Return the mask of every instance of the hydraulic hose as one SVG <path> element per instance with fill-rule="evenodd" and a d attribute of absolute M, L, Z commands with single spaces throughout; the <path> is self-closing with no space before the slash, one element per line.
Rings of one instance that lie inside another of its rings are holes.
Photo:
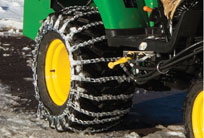
<path fill-rule="evenodd" d="M 200 41 L 190 46 L 177 54 L 176 56 L 169 60 L 163 62 L 159 67 L 159 69 L 163 72 L 167 71 L 172 68 L 177 64 L 185 60 L 186 60 L 191 57 L 196 55 L 197 54 L 201 53 L 203 50 L 203 45 L 199 47 L 196 47 L 199 45 L 203 43 L 203 41 Z M 149 70 L 150 72 L 146 74 L 137 76 L 131 75 L 127 68 L 124 71 L 130 76 L 134 79 L 137 84 L 143 84 L 152 79 L 162 74 L 157 70 L 157 67 L 151 67 L 148 69 L 147 69 L 148 67 L 143 67 L 135 66 L 135 68 L 143 70 Z M 180 58 L 178 58 L 187 52 L 191 52 L 191 53 Z"/>
<path fill-rule="evenodd" d="M 178 58 L 180 59 L 173 61 L 175 62 L 171 62 L 168 64 L 160 67 L 161 70 L 163 70 L 167 69 L 172 66 L 178 63 L 191 57 L 203 51 L 203 50 L 202 46 L 198 51 L 195 51 L 195 52 L 181 58 Z"/>
<path fill-rule="evenodd" d="M 180 52 L 174 57 L 166 62 L 167 65 L 170 61 L 171 63 L 173 59 L 174 60 L 178 58 L 180 56 L 186 52 L 187 52 L 193 48 L 194 48 L 200 44 L 204 43 L 202 42 L 204 41 L 200 41 L 188 47 Z"/>

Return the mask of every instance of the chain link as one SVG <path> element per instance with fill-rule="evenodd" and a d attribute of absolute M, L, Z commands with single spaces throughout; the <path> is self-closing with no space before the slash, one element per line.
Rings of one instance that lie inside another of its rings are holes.
<path fill-rule="evenodd" d="M 92 39 L 79 44 L 73 46 L 70 51 L 73 52 L 74 52 L 81 47 L 85 47 L 86 46 L 91 45 L 97 42 L 100 42 L 106 39 L 106 37 L 104 36 L 100 36 L 102 37 L 97 37 Z"/>
<path fill-rule="evenodd" d="M 70 19 L 68 19 L 64 20 L 64 23 L 68 23 L 69 24 L 71 22 L 75 21 L 81 17 L 82 17 L 90 15 L 99 14 L 99 11 L 95 10 L 87 12 L 82 12 L 74 16 Z M 75 9 L 75 11 L 76 11 L 76 10 Z"/>
<path fill-rule="evenodd" d="M 41 116 L 46 118 L 48 119 L 53 118 L 50 120 L 55 119 L 57 119 L 55 118 L 60 119 L 65 118 L 73 122 L 80 124 L 87 125 L 91 125 L 102 124 L 113 121 L 118 120 L 124 115 L 122 114 L 117 115 L 119 116 L 113 117 L 102 119 L 94 118 L 94 119 L 89 121 L 87 120 L 82 120 L 75 117 L 75 115 L 70 113 L 69 110 L 67 113 L 67 109 L 62 115 L 56 116 L 50 115 L 50 114 L 46 107 L 41 103 L 40 105 L 39 103 L 40 112 Z"/>
<path fill-rule="evenodd" d="M 85 94 L 84 92 L 77 90 L 70 90 L 74 93 L 72 93 L 73 95 L 88 99 L 94 101 L 101 102 L 99 101 L 112 100 L 126 100 L 132 98 L 134 94 L 124 95 L 126 94 L 114 95 L 108 95 L 98 96 L 94 96 L 89 94 Z"/>
<path fill-rule="evenodd" d="M 72 80 L 79 81 L 89 82 L 96 83 L 105 83 L 109 81 L 117 81 L 121 83 L 128 80 L 130 79 L 125 76 L 126 75 L 122 76 L 112 76 L 108 77 L 94 78 L 89 78 L 87 77 L 74 75 L 73 77 L 72 75 Z"/>
<path fill-rule="evenodd" d="M 81 120 L 75 117 L 75 115 L 71 114 L 67 114 L 66 116 L 68 120 L 69 120 L 78 124 L 89 125 L 103 124 L 109 122 L 115 121 L 120 119 L 123 115 L 119 115 L 115 117 L 105 118 L 107 119 L 101 119 L 95 118 L 94 120 L 88 121 Z"/>
<path fill-rule="evenodd" d="M 81 17 L 89 15 L 98 14 L 99 14 L 99 12 L 95 10 L 87 12 L 83 12 L 74 16 L 74 17 L 66 19 L 65 21 L 64 19 L 64 24 L 59 31 L 61 33 L 63 33 L 68 25 L 70 23 L 76 20 Z M 73 11 L 74 13 L 74 10 Z"/>
<path fill-rule="evenodd" d="M 67 7 L 62 10 L 62 13 L 66 15 L 68 15 L 72 13 L 77 11 L 81 11 L 94 10 L 94 11 L 97 10 L 95 7 L 81 6 L 69 6 L 71 7 Z"/>
<path fill-rule="evenodd" d="M 54 28 L 57 29 L 59 28 L 60 21 L 63 19 L 61 14 L 60 16 L 59 14 L 59 16 L 55 23 Z"/>
<path fill-rule="evenodd" d="M 123 114 L 123 115 L 129 112 L 130 109 L 129 108 L 124 110 L 117 110 L 110 112 L 101 112 L 99 113 L 91 112 L 87 110 L 83 109 L 80 107 L 76 105 L 71 102 L 68 102 L 69 107 L 73 108 L 75 111 L 76 109 L 76 111 L 89 116 L 94 117 L 98 117 L 96 118 L 107 116 L 114 116 Z"/>
<path fill-rule="evenodd" d="M 66 36 L 70 39 L 72 39 L 74 35 L 79 33 L 90 28 L 97 27 L 104 24 L 103 23 L 102 21 L 96 21 L 98 22 L 94 22 L 83 26 L 78 28 L 78 29 L 73 31 L 73 33 L 70 33 L 69 36 Z"/>

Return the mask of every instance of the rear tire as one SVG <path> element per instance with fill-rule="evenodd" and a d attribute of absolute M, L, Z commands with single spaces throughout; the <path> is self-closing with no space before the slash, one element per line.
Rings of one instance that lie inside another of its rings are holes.
<path fill-rule="evenodd" d="M 186 135 L 187 138 L 202 138 L 203 136 L 203 129 L 204 131 L 203 124 L 203 103 L 203 80 L 201 80 L 196 82 L 195 82 L 187 94 L 187 95 L 184 107 L 185 107 L 184 116 L 185 125 Z"/>
<path fill-rule="evenodd" d="M 133 83 L 125 76 L 121 68 L 117 67 L 113 70 L 110 70 L 107 65 L 109 61 L 113 61 L 122 55 L 122 49 L 113 48 L 109 48 L 106 42 L 103 24 L 101 21 L 99 13 L 96 9 L 83 6 L 84 7 L 69 7 L 59 12 L 50 15 L 43 23 L 36 39 L 36 47 L 34 51 L 34 62 L 33 66 L 35 91 L 37 100 L 39 101 L 38 112 L 44 119 L 48 120 L 51 127 L 61 131 L 71 130 L 76 132 L 80 131 L 89 132 L 98 132 L 106 130 L 113 126 L 117 125 L 124 116 L 124 115 L 128 113 L 133 95 L 134 89 Z M 69 95 L 64 103 L 57 104 L 50 94 L 49 88 L 46 83 L 47 79 L 45 76 L 46 56 L 51 42 L 56 39 L 58 39 L 62 41 L 66 47 L 69 57 L 71 76 L 70 84 L 67 83 L 70 87 Z"/>

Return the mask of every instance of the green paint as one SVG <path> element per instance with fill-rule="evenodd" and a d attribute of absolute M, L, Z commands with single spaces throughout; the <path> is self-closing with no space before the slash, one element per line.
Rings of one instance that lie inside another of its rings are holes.
<path fill-rule="evenodd" d="M 148 26 L 148 18 L 147 13 L 143 11 L 143 8 L 145 4 L 150 7 L 156 7 L 158 4 L 157 0 L 136 0 L 138 8 L 126 8 L 123 0 L 94 0 L 95 4 L 91 4 L 91 6 L 95 6 L 98 7 L 100 13 L 106 29 L 124 29 L 139 28 L 143 28 Z M 51 2 L 51 0 L 24 0 L 24 19 L 23 34 L 28 37 L 34 40 L 37 34 L 38 30 L 41 25 L 42 20 L 44 20 L 49 14 L 55 12 L 50 8 Z M 84 4 L 88 2 L 88 0 L 58 0 L 66 6 L 77 5 L 86 5 Z"/>
<path fill-rule="evenodd" d="M 23 34 L 28 37 L 34 40 L 37 34 L 38 30 L 41 25 L 41 21 L 47 17 L 48 15 L 49 14 L 53 12 L 53 11 L 50 7 L 50 0 L 24 0 L 24 17 L 23 30 Z"/>
<path fill-rule="evenodd" d="M 153 9 L 157 7 L 158 7 L 158 0 L 145 0 L 145 5 Z M 153 27 L 154 26 L 154 22 L 150 21 L 150 27 Z M 148 13 L 148 16 L 150 16 L 150 13 Z"/>
<path fill-rule="evenodd" d="M 49 14 L 54 12 L 54 10 L 50 8 L 51 6 L 51 0 L 24 0 L 24 17 L 23 30 L 23 34 L 28 37 L 34 40 L 41 25 L 41 23 Z M 74 0 L 71 2 L 68 0 L 62 2 L 64 6 L 79 5 L 84 5 L 89 0 Z M 63 0 L 59 0 L 61 1 Z"/>
<path fill-rule="evenodd" d="M 94 1 L 98 8 L 100 13 L 106 29 L 121 29 L 138 28 L 142 28 L 146 26 L 147 22 L 147 15 L 143 10 L 143 6 L 145 5 L 143 0 L 137 0 L 137 2 L 138 8 L 126 8 L 123 0 L 94 0 Z"/>

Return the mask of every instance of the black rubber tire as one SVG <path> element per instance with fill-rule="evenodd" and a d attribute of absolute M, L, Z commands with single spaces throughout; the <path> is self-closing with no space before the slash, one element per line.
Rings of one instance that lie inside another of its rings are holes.
<path fill-rule="evenodd" d="M 194 102 L 196 98 L 201 91 L 203 91 L 203 80 L 198 80 L 200 81 L 196 81 L 189 90 L 187 94 L 184 106 L 184 117 L 185 129 L 185 133 L 187 138 L 194 138 L 194 133 L 192 127 L 192 111 Z"/>
<path fill-rule="evenodd" d="M 98 132 L 106 130 L 120 122 L 120 121 L 127 112 L 126 112 L 131 106 L 134 89 L 133 83 L 129 82 L 129 80 L 110 80 L 105 82 L 97 83 L 76 80 L 72 80 L 71 85 L 72 89 L 76 91 L 79 90 L 84 90 L 84 93 L 92 97 L 112 96 L 129 95 L 129 97 L 127 98 L 117 100 L 109 99 L 97 101 L 82 97 L 80 97 L 75 93 L 70 93 L 66 103 L 62 106 L 58 106 L 54 104 L 49 95 L 47 89 L 44 76 L 45 56 L 49 44 L 52 40 L 57 38 L 62 40 L 66 44 L 67 48 L 72 47 L 95 38 L 98 38 L 105 35 L 103 24 L 93 24 L 101 20 L 99 13 L 96 9 L 82 6 L 84 7 L 70 7 L 58 12 L 52 14 L 44 21 L 36 39 L 36 48 L 34 51 L 34 62 L 33 66 L 34 76 L 34 81 L 36 93 L 36 97 L 39 102 L 39 111 L 44 118 L 49 121 L 51 127 L 61 131 L 71 130 L 73 131 Z M 105 58 L 118 57 L 122 56 L 122 48 L 109 48 L 107 45 L 107 41 L 104 39 L 85 46 L 86 47 L 81 47 L 72 53 L 69 48 L 67 49 L 73 60 L 83 60 L 101 58 Z M 79 76 L 83 75 L 88 78 L 97 78 L 113 76 L 120 76 L 125 74 L 120 67 L 116 67 L 114 70 L 110 70 L 107 65 L 107 62 L 98 62 L 100 63 L 86 64 L 73 66 L 74 75 Z M 91 27 L 86 28 L 73 36 L 72 39 L 67 40 L 65 36 L 72 34 L 72 28 L 79 30 L 81 27 L 93 23 Z M 84 112 L 77 110 L 70 106 L 70 101 L 74 106 L 92 113 L 100 114 L 102 116 L 93 115 L 89 115 Z M 69 22 L 63 32 L 60 30 L 68 21 Z M 111 115 L 102 115 L 99 113 L 105 113 L 115 113 Z M 67 41 L 69 41 L 70 46 L 67 46 Z M 58 21 L 58 25 L 56 28 L 56 25 Z"/>

